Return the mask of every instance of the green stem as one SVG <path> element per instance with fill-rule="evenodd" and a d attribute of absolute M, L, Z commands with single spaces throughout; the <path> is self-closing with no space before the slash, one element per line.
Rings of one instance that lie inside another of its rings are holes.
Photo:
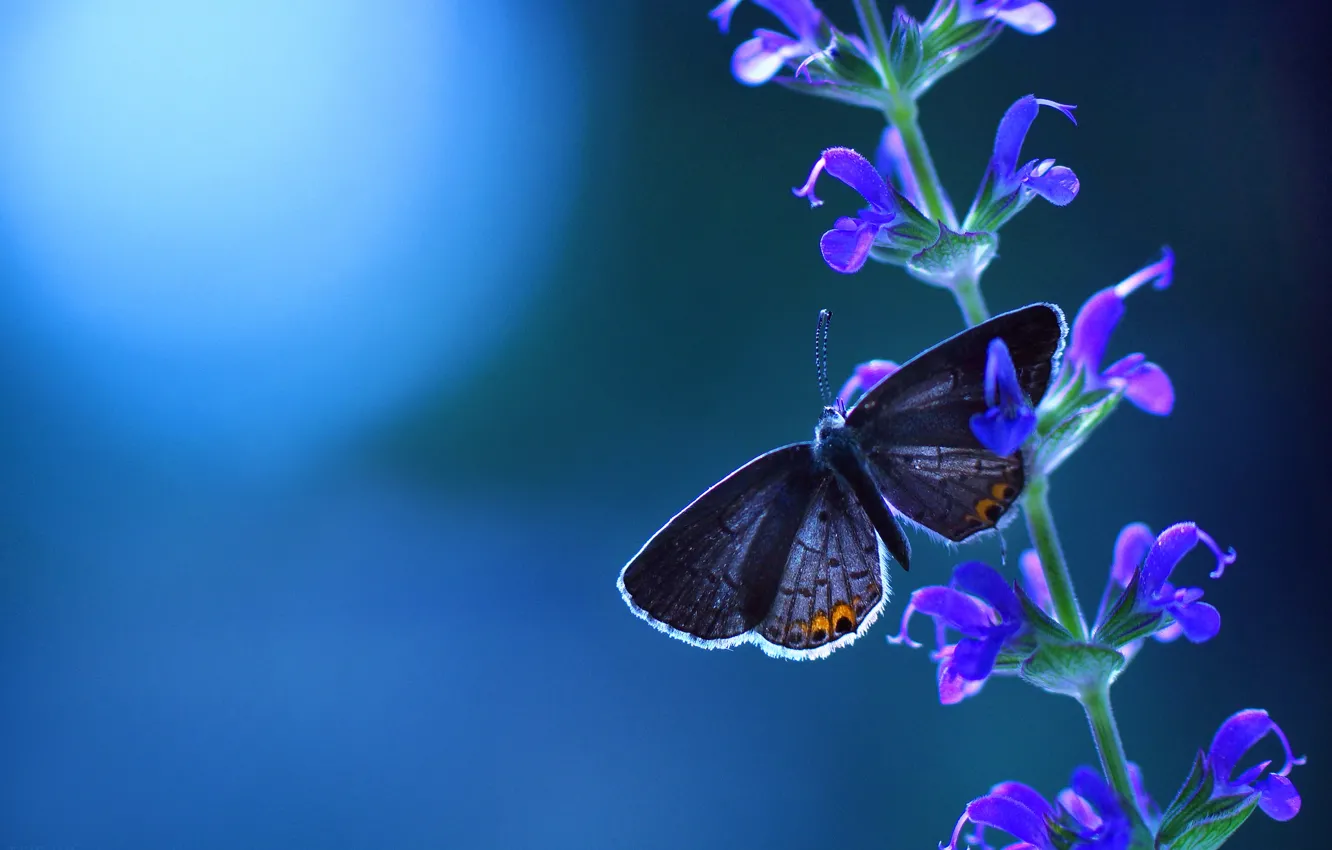
<path fill-rule="evenodd" d="M 945 201 L 939 178 L 935 169 L 927 146 L 917 120 L 918 111 L 915 102 L 909 97 L 894 96 L 885 110 L 885 118 L 899 131 L 914 178 L 919 187 L 926 209 L 921 211 L 935 221 L 941 221 L 953 230 L 959 229 L 956 216 Z"/>
<path fill-rule="evenodd" d="M 1038 473 L 1027 481 L 1023 503 L 1029 534 L 1038 555 L 1049 588 L 1057 619 L 1078 641 L 1087 641 L 1088 631 L 1080 609 L 1060 544 L 1048 500 L 1048 479 Z"/>
<path fill-rule="evenodd" d="M 959 307 L 968 326 L 975 326 L 988 319 L 990 315 L 979 286 L 978 276 L 972 275 L 960 276 L 954 280 L 953 291 Z"/>
<path fill-rule="evenodd" d="M 888 46 L 888 37 L 875 0 L 855 0 L 855 6 L 862 30 L 866 35 L 879 64 L 879 74 L 889 95 L 897 96 L 899 88 L 891 67 Z"/>
<path fill-rule="evenodd" d="M 1121 800 L 1133 823 L 1135 846 L 1152 847 L 1153 841 L 1139 807 L 1128 769 L 1128 763 L 1110 701 L 1108 684 L 1101 684 L 1083 691 L 1079 699 L 1084 708 L 1100 759 L 1103 772 Z"/>

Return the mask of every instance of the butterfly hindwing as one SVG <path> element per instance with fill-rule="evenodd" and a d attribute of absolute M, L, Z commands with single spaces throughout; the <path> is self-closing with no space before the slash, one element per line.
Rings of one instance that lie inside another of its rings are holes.
<path fill-rule="evenodd" d="M 1021 452 L 1002 458 L 981 445 L 970 429 L 971 416 L 985 411 L 984 380 L 989 341 L 1003 338 L 1015 365 L 1020 385 L 1034 405 L 1043 397 L 1056 370 L 1066 328 L 1061 310 L 1052 305 L 1038 304 L 997 316 L 927 350 L 870 390 L 847 414 L 847 424 L 855 430 L 872 475 L 890 503 L 908 518 L 956 542 L 995 526 L 1015 501 L 1025 482 Z"/>
<path fill-rule="evenodd" d="M 794 658 L 819 658 L 854 640 L 868 629 L 881 611 L 888 586 L 887 572 L 878 537 L 869 519 L 846 484 L 836 475 L 828 474 L 819 481 L 794 538 L 770 612 L 756 630 L 763 649 L 770 654 Z"/>
<path fill-rule="evenodd" d="M 658 531 L 622 571 L 618 584 L 626 601 L 637 614 L 670 634 L 696 644 L 711 647 L 728 646 L 743 640 L 767 616 L 778 593 L 788 555 L 821 480 L 830 476 L 817 470 L 810 443 L 780 447 L 753 460 L 705 492 Z"/>

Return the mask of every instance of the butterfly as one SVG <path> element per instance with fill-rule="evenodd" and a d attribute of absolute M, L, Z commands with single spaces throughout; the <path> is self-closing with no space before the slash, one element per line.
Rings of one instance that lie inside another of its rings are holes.
<path fill-rule="evenodd" d="M 1003 457 L 982 446 L 970 428 L 971 416 L 985 411 L 984 382 L 989 342 L 998 337 L 1008 346 L 1020 385 L 1034 406 L 1043 397 L 1058 367 L 1067 328 L 1062 311 L 1052 304 L 1036 304 L 994 317 L 928 349 L 868 390 L 848 411 L 832 403 L 824 408 L 812 442 L 795 443 L 762 454 L 711 487 L 661 528 L 622 569 L 617 585 L 630 610 L 662 631 L 697 646 L 720 649 L 751 641 L 772 657 L 818 659 L 861 636 L 880 614 L 889 591 L 888 555 L 909 570 L 910 548 L 899 517 L 956 543 L 997 527 L 1019 497 L 1025 482 L 1022 451 Z M 821 385 L 826 386 L 826 355 L 819 358 Z M 820 322 L 826 352 L 826 310 Z"/>

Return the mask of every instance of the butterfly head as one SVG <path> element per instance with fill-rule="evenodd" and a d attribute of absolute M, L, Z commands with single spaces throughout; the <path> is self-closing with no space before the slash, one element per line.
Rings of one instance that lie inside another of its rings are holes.
<path fill-rule="evenodd" d="M 816 453 L 820 452 L 831 443 L 835 443 L 848 436 L 845 432 L 846 424 L 845 413 L 840 404 L 825 406 L 815 430 L 814 441 Z"/>

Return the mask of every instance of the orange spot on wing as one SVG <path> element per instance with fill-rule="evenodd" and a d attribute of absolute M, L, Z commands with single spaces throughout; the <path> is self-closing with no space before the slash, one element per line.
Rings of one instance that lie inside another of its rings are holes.
<path fill-rule="evenodd" d="M 839 635 L 854 631 L 857 621 L 856 612 L 848 602 L 838 602 L 832 608 L 831 620 L 835 633 Z"/>

